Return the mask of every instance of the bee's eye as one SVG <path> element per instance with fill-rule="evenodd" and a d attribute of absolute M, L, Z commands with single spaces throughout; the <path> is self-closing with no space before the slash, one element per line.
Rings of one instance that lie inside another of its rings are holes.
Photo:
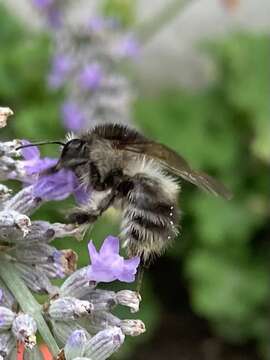
<path fill-rule="evenodd" d="M 74 139 L 70 141 L 64 146 L 62 153 L 62 156 L 78 156 L 84 149 L 85 142 L 79 139 Z"/>
<path fill-rule="evenodd" d="M 79 149 L 83 146 L 84 142 L 82 140 L 78 139 L 73 139 L 75 140 L 71 140 L 67 145 L 69 148 L 78 150 Z"/>

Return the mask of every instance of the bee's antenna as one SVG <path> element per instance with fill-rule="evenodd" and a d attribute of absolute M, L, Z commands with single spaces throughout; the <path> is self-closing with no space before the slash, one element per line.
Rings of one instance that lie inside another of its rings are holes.
<path fill-rule="evenodd" d="M 65 143 L 58 141 L 48 141 L 44 142 L 41 142 L 29 144 L 22 145 L 16 148 L 16 150 L 18 150 L 29 147 L 36 146 L 44 145 L 49 144 L 56 144 L 64 146 L 65 144 Z"/>

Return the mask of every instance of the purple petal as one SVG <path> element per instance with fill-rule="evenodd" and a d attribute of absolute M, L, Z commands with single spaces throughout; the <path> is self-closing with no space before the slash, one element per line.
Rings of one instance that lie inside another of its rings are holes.
<path fill-rule="evenodd" d="M 39 159 L 40 155 L 40 154 L 39 150 L 37 146 L 31 146 L 33 147 L 29 147 L 21 149 L 21 153 L 25 160 Z M 27 145 L 32 143 L 27 140 L 22 140 L 22 145 Z"/>
<path fill-rule="evenodd" d="M 54 0 L 32 0 L 34 6 L 35 6 L 42 10 L 46 9 L 53 4 Z"/>
<path fill-rule="evenodd" d="M 62 14 L 60 10 L 54 7 L 49 7 L 47 13 L 47 17 L 49 25 L 54 28 L 59 28 L 62 24 Z"/>
<path fill-rule="evenodd" d="M 104 282 L 109 282 L 113 281 L 117 279 L 114 275 L 105 269 L 104 271 L 103 269 L 97 270 L 93 270 L 93 267 L 91 266 L 90 265 L 87 271 L 87 279 L 88 277 L 89 281 Z"/>
<path fill-rule="evenodd" d="M 69 196 L 73 191 L 74 175 L 72 171 L 63 169 L 58 172 L 54 174 L 40 177 L 35 185 L 33 190 L 34 196 L 39 197 L 44 200 L 62 200 Z"/>
<path fill-rule="evenodd" d="M 3 294 L 4 296 L 3 291 L 0 287 L 0 304 L 3 300 Z"/>
<path fill-rule="evenodd" d="M 122 257 L 118 255 L 113 254 L 106 257 L 106 258 L 98 256 L 96 260 L 92 262 L 91 269 L 92 279 L 90 280 L 101 281 L 110 281 L 105 279 L 117 279 L 119 275 L 123 270 L 124 265 L 124 261 Z"/>
<path fill-rule="evenodd" d="M 82 187 L 78 187 L 74 189 L 73 194 L 77 203 L 80 204 L 87 204 L 89 202 L 91 195 Z"/>
<path fill-rule="evenodd" d="M 117 49 L 116 50 L 118 54 L 122 57 L 134 58 L 138 57 L 140 51 L 140 47 L 139 43 L 135 37 L 131 34 L 129 34 L 122 39 L 118 45 Z"/>
<path fill-rule="evenodd" d="M 57 163 L 57 159 L 49 158 L 46 158 L 42 159 L 38 159 L 22 161 L 22 165 L 27 175 L 30 176 L 32 175 L 41 173 L 41 172 L 46 170 L 53 166 Z"/>
<path fill-rule="evenodd" d="M 63 54 L 59 54 L 54 57 L 52 64 L 52 69 L 48 79 L 50 87 L 55 88 L 57 88 L 61 86 L 65 80 L 67 75 L 71 71 L 72 67 L 72 63 L 71 59 L 67 56 Z"/>
<path fill-rule="evenodd" d="M 88 244 L 88 249 L 91 262 L 92 263 L 93 263 L 98 260 L 99 255 L 94 245 L 92 239 Z"/>
<path fill-rule="evenodd" d="M 79 182 L 77 178 L 78 177 L 74 177 L 74 181 L 73 188 L 74 186 L 73 194 L 77 203 L 82 204 L 86 204 L 89 202 L 91 195 L 91 194 L 90 190 L 85 189 L 85 187 L 81 184 Z"/>
<path fill-rule="evenodd" d="M 104 18 L 96 16 L 96 17 L 91 18 L 89 22 L 89 26 L 90 30 L 94 32 L 98 32 L 102 31 L 105 27 L 105 25 L 106 23 Z"/>
<path fill-rule="evenodd" d="M 89 242 L 88 247 L 91 260 L 91 265 L 88 270 L 87 277 L 88 275 L 89 280 L 99 282 L 107 282 L 112 281 L 117 279 L 121 281 L 127 282 L 131 282 L 135 280 L 135 275 L 140 261 L 140 257 L 135 257 L 131 259 L 125 260 L 119 254 L 119 239 L 112 236 L 108 236 L 105 240 L 99 252 L 98 253 L 92 241 Z"/>
<path fill-rule="evenodd" d="M 105 257 L 109 256 L 112 254 L 119 254 L 119 239 L 115 237 L 111 236 L 108 236 L 104 241 L 101 247 L 99 252 L 100 256 Z"/>
<path fill-rule="evenodd" d="M 103 73 L 102 69 L 100 65 L 96 63 L 92 63 L 94 64 L 89 64 L 85 66 L 85 67 L 81 72 L 79 76 L 79 80 L 81 87 L 85 90 L 90 90 L 92 91 L 97 89 L 100 85 L 103 77 Z"/>
<path fill-rule="evenodd" d="M 136 272 L 140 262 L 140 257 L 133 257 L 133 258 L 125 260 L 124 261 L 124 265 L 122 273 L 120 274 L 118 278 L 120 281 L 129 282 L 133 282 L 135 279 Z"/>
<path fill-rule="evenodd" d="M 62 113 L 64 124 L 67 129 L 71 131 L 78 131 L 84 126 L 85 122 L 85 118 L 81 111 L 79 106 L 76 103 L 72 102 L 65 102 L 63 106 L 62 107 Z"/>

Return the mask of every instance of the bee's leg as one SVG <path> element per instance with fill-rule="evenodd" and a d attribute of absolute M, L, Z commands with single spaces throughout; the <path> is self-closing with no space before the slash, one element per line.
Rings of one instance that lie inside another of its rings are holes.
<path fill-rule="evenodd" d="M 102 182 L 100 175 L 96 166 L 92 162 L 91 169 L 91 184 L 93 188 L 91 195 L 89 204 L 85 205 L 80 208 L 78 208 L 69 216 L 69 220 L 74 223 L 82 224 L 85 223 L 91 223 L 95 222 L 102 213 L 109 208 L 112 204 L 118 191 L 117 189 L 122 180 L 123 175 L 121 169 L 115 169 L 109 172 Z"/>
<path fill-rule="evenodd" d="M 76 208 L 69 216 L 69 221 L 73 223 L 81 224 L 88 223 L 94 223 L 103 212 L 110 207 L 114 200 L 115 196 L 115 190 L 113 188 L 102 191 L 92 190 L 91 197 L 89 203 L 80 207 Z"/>

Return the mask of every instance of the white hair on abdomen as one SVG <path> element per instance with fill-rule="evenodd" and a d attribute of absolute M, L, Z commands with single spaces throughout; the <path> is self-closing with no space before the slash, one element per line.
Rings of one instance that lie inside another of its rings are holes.
<path fill-rule="evenodd" d="M 160 185 L 169 198 L 170 199 L 174 199 L 177 195 L 180 190 L 180 186 L 178 183 L 176 178 L 165 173 L 166 172 L 162 169 L 162 165 L 157 162 L 156 160 L 148 158 L 145 156 L 132 161 L 128 164 L 126 172 L 128 176 L 132 177 L 138 174 L 142 174 L 157 181 Z"/>

